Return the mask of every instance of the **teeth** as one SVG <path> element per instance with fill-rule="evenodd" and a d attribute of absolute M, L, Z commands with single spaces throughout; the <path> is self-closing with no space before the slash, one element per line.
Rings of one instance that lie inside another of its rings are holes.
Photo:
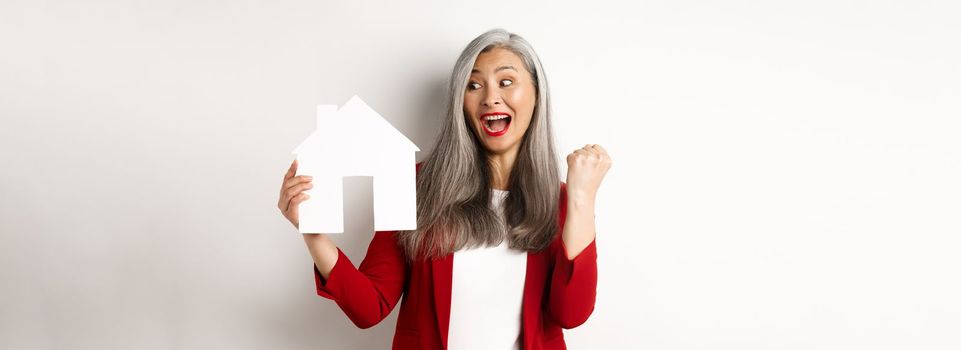
<path fill-rule="evenodd" d="M 484 117 L 484 120 L 487 121 L 504 119 L 510 116 L 506 115 L 490 115 L 492 116 L 488 116 Z"/>

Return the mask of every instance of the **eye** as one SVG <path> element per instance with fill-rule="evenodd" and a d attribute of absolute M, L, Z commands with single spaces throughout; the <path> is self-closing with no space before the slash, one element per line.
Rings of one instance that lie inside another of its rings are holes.
<path fill-rule="evenodd" d="M 506 87 L 512 85 L 513 81 L 509 79 L 505 79 L 501 81 L 501 85 Z"/>
<path fill-rule="evenodd" d="M 475 90 L 480 88 L 480 84 L 473 82 L 469 82 L 468 85 L 468 90 Z"/>

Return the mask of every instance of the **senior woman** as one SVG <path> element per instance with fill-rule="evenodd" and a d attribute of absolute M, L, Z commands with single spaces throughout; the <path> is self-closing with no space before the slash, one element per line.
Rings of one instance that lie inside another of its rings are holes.
<path fill-rule="evenodd" d="M 594 310 L 597 278 L 594 208 L 595 195 L 612 161 L 600 145 L 587 145 L 568 155 L 567 184 L 561 182 L 552 136 L 550 96 L 546 76 L 539 60 L 529 43 L 519 36 L 497 28 L 478 36 L 464 49 L 452 70 L 446 116 L 431 155 L 417 166 L 417 229 L 408 231 L 376 231 L 359 268 L 323 233 L 302 235 L 312 257 L 317 295 L 333 300 L 359 328 L 369 328 L 383 320 L 404 295 L 393 340 L 393 349 L 566 349 L 563 331 L 583 324 Z M 312 187 L 307 176 L 296 176 L 296 160 L 285 175 L 278 206 L 286 218 L 298 227 L 298 205 L 310 197 L 302 192 Z"/>

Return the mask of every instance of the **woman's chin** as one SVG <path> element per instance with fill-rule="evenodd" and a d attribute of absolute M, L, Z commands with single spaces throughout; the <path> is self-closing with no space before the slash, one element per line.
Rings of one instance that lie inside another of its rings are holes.
<path fill-rule="evenodd" d="M 512 149 L 513 144 L 504 139 L 498 139 L 496 140 L 484 140 L 483 145 L 489 154 L 503 154 L 507 152 Z"/>

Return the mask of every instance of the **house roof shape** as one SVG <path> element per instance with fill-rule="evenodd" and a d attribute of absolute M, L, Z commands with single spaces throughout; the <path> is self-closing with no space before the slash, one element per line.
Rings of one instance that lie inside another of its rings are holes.
<path fill-rule="evenodd" d="M 297 154 L 335 147 L 342 149 L 387 149 L 395 151 L 419 151 L 418 147 L 358 96 L 354 95 L 338 110 L 336 105 L 321 105 L 317 107 L 316 130 L 296 147 L 293 153 Z"/>

